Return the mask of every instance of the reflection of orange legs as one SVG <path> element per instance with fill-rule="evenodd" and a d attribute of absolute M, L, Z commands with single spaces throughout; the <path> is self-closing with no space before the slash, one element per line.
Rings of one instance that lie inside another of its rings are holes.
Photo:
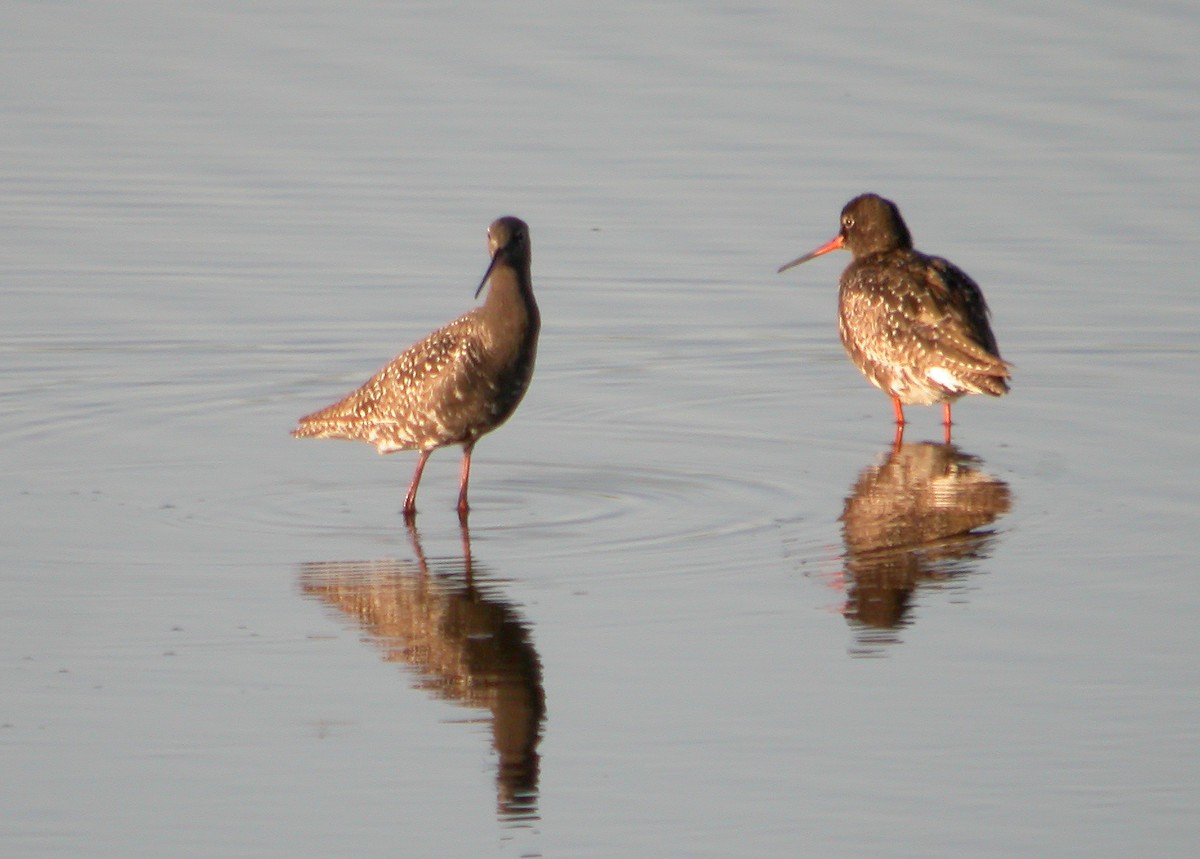
<path fill-rule="evenodd" d="M 422 576 L 428 576 L 428 564 L 422 546 L 415 522 L 415 517 L 406 515 L 405 520 L 406 529 L 409 537 L 410 543 L 415 553 L 417 562 Z"/>
<path fill-rule="evenodd" d="M 418 564 L 423 576 L 429 576 L 428 562 L 424 552 L 414 516 L 405 516 L 405 522 L 406 530 Z M 463 515 L 460 518 L 460 534 L 462 550 L 464 561 L 464 574 L 466 582 L 470 585 L 473 576 L 471 546 L 467 516 Z"/>
<path fill-rule="evenodd" d="M 464 574 L 466 583 L 470 586 L 473 582 L 473 573 L 470 537 L 468 522 L 468 516 L 464 513 L 459 514 L 461 542 L 464 562 Z"/>
<path fill-rule="evenodd" d="M 952 423 L 951 414 L 951 402 L 948 401 L 943 404 L 943 416 L 944 438 L 945 443 L 948 444 L 951 442 Z"/>

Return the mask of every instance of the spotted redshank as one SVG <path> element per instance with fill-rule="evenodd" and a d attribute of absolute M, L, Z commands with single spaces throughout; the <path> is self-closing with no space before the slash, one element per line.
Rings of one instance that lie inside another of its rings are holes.
<path fill-rule="evenodd" d="M 481 436 L 497 428 L 512 415 L 527 390 L 533 373 L 541 318 L 532 290 L 530 237 L 527 224 L 514 216 L 495 220 L 487 230 L 491 262 L 475 294 L 491 283 L 485 302 L 414 345 L 388 363 L 365 384 L 335 404 L 301 418 L 292 436 L 359 440 L 375 445 L 380 454 L 404 450 L 419 450 L 419 457 L 402 509 L 407 520 L 416 514 L 415 500 L 423 470 L 432 450 L 451 445 L 463 445 L 458 510 L 461 517 L 468 513 L 468 488 L 472 450 Z"/>
<path fill-rule="evenodd" d="M 905 423 L 903 404 L 942 404 L 946 441 L 950 436 L 952 402 L 966 394 L 1003 395 L 1009 391 L 1010 365 L 1001 359 L 989 322 L 989 311 L 979 286 L 964 272 L 947 260 L 914 251 L 911 236 L 895 204 L 875 194 L 864 194 L 851 200 L 842 210 L 840 231 L 833 240 L 779 268 L 780 272 L 837 249 L 847 248 L 854 258 L 841 276 L 839 295 L 839 332 L 848 356 L 869 381 L 892 398 L 899 439 Z"/>

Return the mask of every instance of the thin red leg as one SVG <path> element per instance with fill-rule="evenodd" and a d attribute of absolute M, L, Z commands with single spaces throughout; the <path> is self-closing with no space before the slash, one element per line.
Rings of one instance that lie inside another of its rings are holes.
<path fill-rule="evenodd" d="M 473 449 L 473 444 L 464 445 L 464 452 L 461 466 L 460 481 L 460 491 L 457 508 L 461 517 L 465 517 L 469 511 L 468 496 L 468 489 L 470 470 L 471 457 Z"/>
<path fill-rule="evenodd" d="M 897 424 L 895 428 L 895 432 L 893 444 L 893 448 L 896 452 L 902 447 L 905 427 L 903 424 Z"/>
<path fill-rule="evenodd" d="M 943 415 L 944 437 L 945 443 L 948 444 L 951 442 L 952 423 L 951 412 L 951 403 L 947 401 L 943 405 Z"/>
<path fill-rule="evenodd" d="M 903 427 L 906 423 L 900 398 L 892 397 L 892 402 L 894 407 L 895 417 L 895 421 L 897 425 Z"/>
<path fill-rule="evenodd" d="M 419 457 L 411 483 L 404 502 L 403 513 L 406 519 L 412 519 L 416 512 L 415 501 L 418 488 L 425 465 L 430 455 L 430 451 L 421 451 Z"/>

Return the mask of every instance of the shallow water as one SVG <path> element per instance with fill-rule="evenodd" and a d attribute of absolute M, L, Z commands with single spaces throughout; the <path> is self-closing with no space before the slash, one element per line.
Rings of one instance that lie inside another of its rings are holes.
<path fill-rule="evenodd" d="M 307 3 L 13 4 L 0 31 L 0 267 L 2 620 L 0 852 L 24 856 L 263 856 L 1187 855 L 1197 835 L 1197 541 L 1194 252 L 1200 18 L 1188 4 L 868 4 L 857 8 L 673 3 L 525 7 Z M 287 438 L 295 418 L 353 388 L 402 347 L 465 310 L 485 265 L 485 226 L 507 212 L 530 222 L 543 331 L 535 382 L 515 418 L 476 448 L 469 533 L 455 517 L 457 452 L 435 454 L 422 484 L 416 534 L 398 516 L 413 457 Z M 777 276 L 774 268 L 833 236 L 842 203 L 868 188 L 897 199 L 920 248 L 952 258 L 984 286 L 1003 353 L 1017 368 L 1009 398 L 958 404 L 953 449 L 941 445 L 938 410 L 912 408 L 905 448 L 892 451 L 890 405 L 844 359 L 832 318 L 841 254 Z"/>

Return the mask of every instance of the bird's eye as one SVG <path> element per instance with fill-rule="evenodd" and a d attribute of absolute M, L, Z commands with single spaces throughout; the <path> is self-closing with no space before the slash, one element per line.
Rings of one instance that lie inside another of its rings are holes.
<path fill-rule="evenodd" d="M 852 228 L 854 224 L 854 220 L 852 216 L 845 216 L 842 221 L 843 228 L 848 229 Z"/>

